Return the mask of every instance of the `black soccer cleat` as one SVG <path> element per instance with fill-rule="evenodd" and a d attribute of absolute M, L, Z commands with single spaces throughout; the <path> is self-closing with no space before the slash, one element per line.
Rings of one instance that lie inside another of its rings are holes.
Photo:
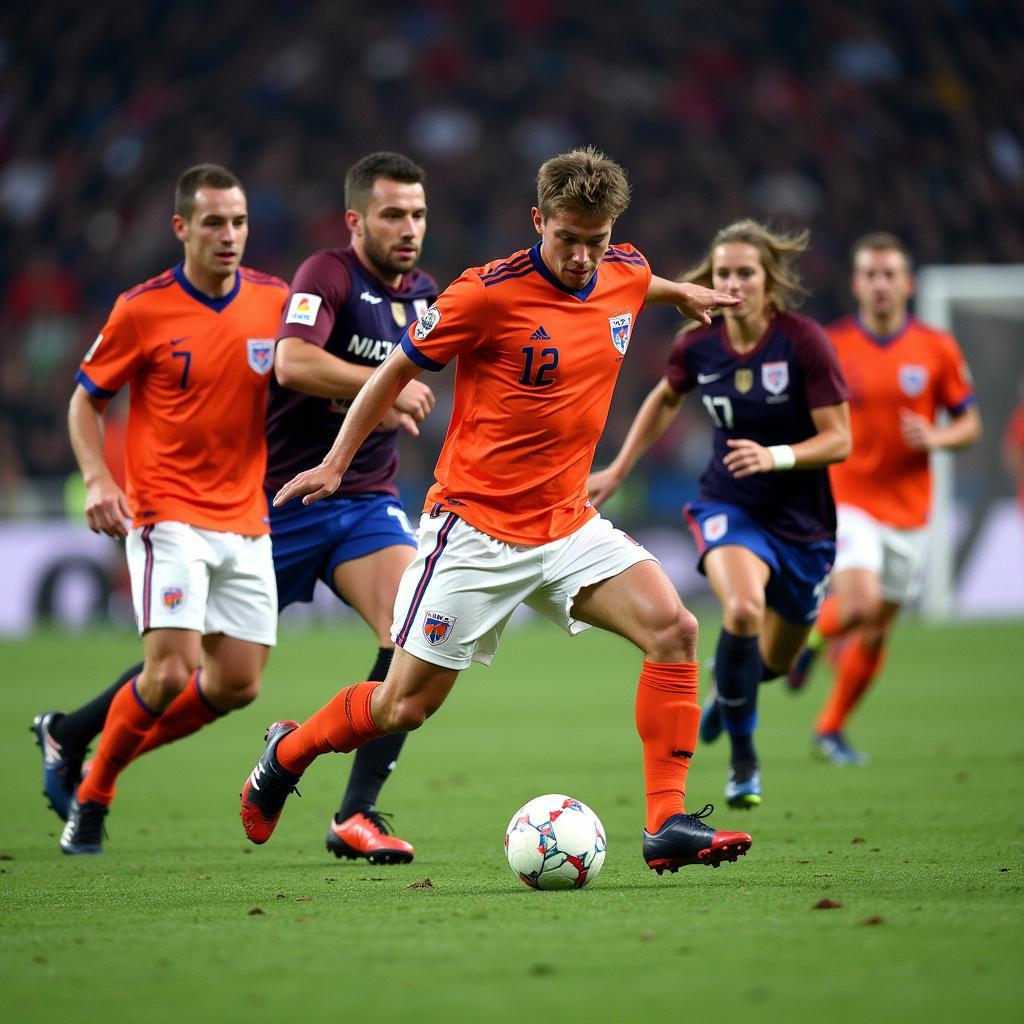
<path fill-rule="evenodd" d="M 55 719 L 62 714 L 57 711 L 48 711 L 35 716 L 29 729 L 34 734 L 42 756 L 44 794 L 50 807 L 63 822 L 67 820 L 71 801 L 81 776 L 84 753 L 68 750 L 55 740 L 49 731 Z"/>
<path fill-rule="evenodd" d="M 713 829 L 701 820 L 713 813 L 713 805 L 708 804 L 700 811 L 693 814 L 680 813 L 670 816 L 654 835 L 644 830 L 643 855 L 648 867 L 660 874 L 667 870 L 674 873 L 682 866 L 700 864 L 716 867 L 725 860 L 733 862 L 746 853 L 752 844 L 751 837 L 746 833 Z"/>
<path fill-rule="evenodd" d="M 244 784 L 241 794 L 240 816 L 247 837 L 255 844 L 263 844 L 271 837 L 288 796 L 293 792 L 299 793 L 295 786 L 301 776 L 287 771 L 277 762 L 276 749 L 280 740 L 298 727 L 298 723 L 293 721 L 273 722 L 266 733 L 266 748 Z"/>
<path fill-rule="evenodd" d="M 77 798 L 71 798 L 67 821 L 60 839 L 60 845 L 63 853 L 70 855 L 97 855 L 103 853 L 102 844 L 106 834 L 104 825 L 109 806 L 95 801 L 78 802 Z"/>

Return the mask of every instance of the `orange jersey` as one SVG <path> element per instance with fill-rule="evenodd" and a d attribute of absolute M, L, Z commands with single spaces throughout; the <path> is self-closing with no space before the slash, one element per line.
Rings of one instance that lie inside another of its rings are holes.
<path fill-rule="evenodd" d="M 652 272 L 643 256 L 630 245 L 611 246 L 588 285 L 576 292 L 563 287 L 543 263 L 538 246 L 463 273 L 402 339 L 403 351 L 418 365 L 436 371 L 458 356 L 452 417 L 425 508 L 449 510 L 488 535 L 514 544 L 539 545 L 568 535 L 597 513 L 588 502 L 587 479 L 632 330 L 648 290 Z"/>
<path fill-rule="evenodd" d="M 973 383 L 968 367 L 954 338 L 911 317 L 897 335 L 880 339 L 867 331 L 856 316 L 849 316 L 827 328 L 849 386 L 853 452 L 846 461 L 828 467 L 835 501 L 859 507 L 881 522 L 903 529 L 922 527 L 928 520 L 931 497 L 931 479 L 928 453 L 911 449 L 901 436 L 900 409 L 907 409 L 933 421 L 940 407 L 958 416 L 974 401 Z"/>
<path fill-rule="evenodd" d="M 289 289 L 282 280 L 240 267 L 233 292 L 215 300 L 196 290 L 184 276 L 181 264 L 119 296 L 103 329 L 83 359 L 76 380 L 95 398 L 108 399 L 126 384 L 131 387 L 125 460 L 126 489 L 135 527 L 165 520 L 181 521 L 197 527 L 252 536 L 269 532 L 263 482 L 266 461 L 265 420 L 267 394 L 277 327 Z"/>

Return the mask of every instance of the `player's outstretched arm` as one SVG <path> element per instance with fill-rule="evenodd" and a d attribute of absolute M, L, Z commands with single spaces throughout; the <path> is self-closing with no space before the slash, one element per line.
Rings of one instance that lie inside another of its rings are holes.
<path fill-rule="evenodd" d="M 77 385 L 69 403 L 68 424 L 70 441 L 87 489 L 85 508 L 86 519 L 91 530 L 117 538 L 126 537 L 128 532 L 126 521 L 132 516 L 126 496 L 114 480 L 103 456 L 103 432 L 102 415 L 107 403 L 95 401 L 82 386 Z"/>
<path fill-rule="evenodd" d="M 725 442 L 730 450 L 723 459 L 724 466 L 737 478 L 778 470 L 818 468 L 845 460 L 851 452 L 851 434 L 848 402 L 811 409 L 811 417 L 816 429 L 814 435 L 794 445 L 777 445 L 766 447 L 748 439 L 730 439 Z"/>
<path fill-rule="evenodd" d="M 710 312 L 720 307 L 738 304 L 739 299 L 725 293 L 687 282 L 674 282 L 653 275 L 644 301 L 648 304 L 658 303 L 675 305 L 684 316 L 698 321 L 708 326 L 711 322 Z"/>
<path fill-rule="evenodd" d="M 371 375 L 357 396 L 347 414 L 334 444 L 319 466 L 299 474 L 281 488 L 274 499 L 274 505 L 279 506 L 296 497 L 301 497 L 307 505 L 335 493 L 356 451 L 375 426 L 380 422 L 410 381 L 424 371 L 412 361 L 397 347 Z"/>
<path fill-rule="evenodd" d="M 615 493 L 636 463 L 664 433 L 678 413 L 685 397 L 670 386 L 667 380 L 663 378 L 646 397 L 632 423 L 620 451 L 606 469 L 593 472 L 587 480 L 591 503 L 597 508 Z"/>

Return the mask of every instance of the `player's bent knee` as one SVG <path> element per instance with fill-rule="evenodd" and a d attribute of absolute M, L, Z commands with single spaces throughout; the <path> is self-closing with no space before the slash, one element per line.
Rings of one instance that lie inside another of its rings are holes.
<path fill-rule="evenodd" d="M 420 700 L 413 698 L 404 698 L 399 700 L 385 704 L 380 710 L 374 712 L 375 723 L 381 731 L 387 733 L 412 731 L 419 728 L 426 720 L 430 713 Z"/>
<path fill-rule="evenodd" d="M 732 630 L 742 635 L 748 635 L 759 633 L 764 620 L 765 604 L 762 596 L 746 595 L 731 596 L 724 609 L 725 617 Z"/>
<path fill-rule="evenodd" d="M 650 660 L 661 662 L 690 661 L 695 660 L 699 629 L 696 617 L 680 604 L 673 611 L 671 615 L 653 627 L 651 636 L 646 646 L 645 653 Z"/>
<path fill-rule="evenodd" d="M 258 697 L 260 690 L 260 679 L 231 680 L 216 687 L 210 687 L 205 694 L 208 700 L 220 710 L 227 711 L 236 710 L 246 706 L 251 703 Z"/>

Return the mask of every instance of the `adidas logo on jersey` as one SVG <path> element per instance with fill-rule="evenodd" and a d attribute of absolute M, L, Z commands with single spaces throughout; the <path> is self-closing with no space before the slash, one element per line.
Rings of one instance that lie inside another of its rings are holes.
<path fill-rule="evenodd" d="M 529 340 L 533 341 L 550 340 L 550 335 L 548 334 L 543 326 L 539 326 L 530 336 Z"/>

